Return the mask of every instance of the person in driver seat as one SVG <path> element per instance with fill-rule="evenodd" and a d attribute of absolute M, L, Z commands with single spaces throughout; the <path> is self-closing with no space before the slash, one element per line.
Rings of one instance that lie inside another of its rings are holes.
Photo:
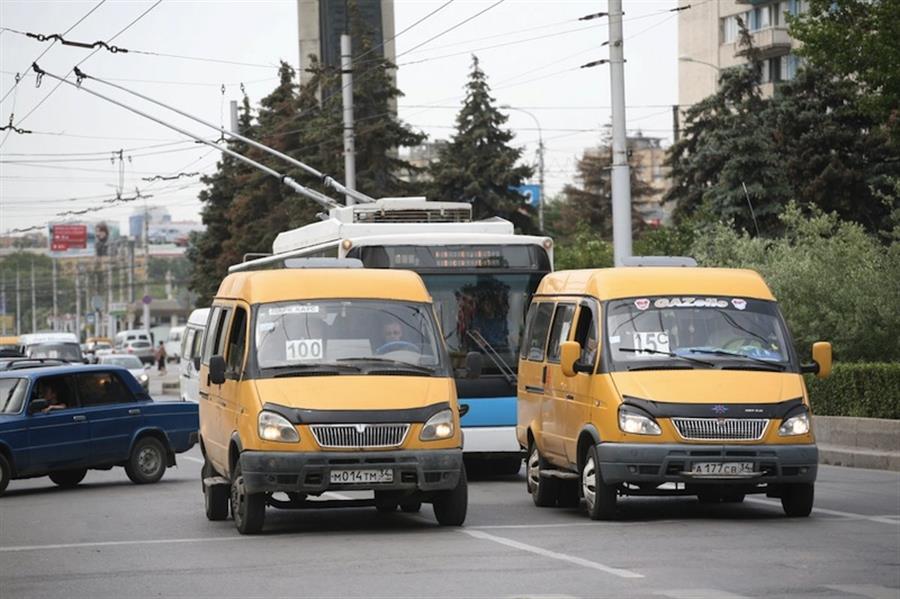
<path fill-rule="evenodd" d="M 49 405 L 40 412 L 44 413 L 48 413 L 52 411 L 68 408 L 67 403 L 64 398 L 64 393 L 60 392 L 61 383 L 48 379 L 41 379 L 38 383 L 36 390 L 36 399 L 44 399 L 48 401 Z"/>

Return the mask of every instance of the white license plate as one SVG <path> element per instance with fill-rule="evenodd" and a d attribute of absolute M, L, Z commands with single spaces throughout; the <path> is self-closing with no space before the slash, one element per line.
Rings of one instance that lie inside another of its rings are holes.
<path fill-rule="evenodd" d="M 712 463 L 700 462 L 698 463 L 693 463 L 691 471 L 693 474 L 712 475 L 720 475 L 724 476 L 737 475 L 753 472 L 753 463 L 749 462 L 720 462 Z"/>
<path fill-rule="evenodd" d="M 357 484 L 380 483 L 389 483 L 393 482 L 393 469 L 363 469 L 361 470 L 351 469 L 349 470 L 332 470 L 330 473 L 330 482 L 333 484 Z"/>

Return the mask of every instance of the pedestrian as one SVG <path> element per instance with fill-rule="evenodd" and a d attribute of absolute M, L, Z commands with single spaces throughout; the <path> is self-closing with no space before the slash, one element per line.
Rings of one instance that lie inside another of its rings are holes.
<path fill-rule="evenodd" d="M 158 372 L 161 374 L 165 374 L 166 370 L 166 363 L 167 355 L 163 341 L 160 341 L 157 349 L 155 354 L 155 358 L 157 362 Z"/>

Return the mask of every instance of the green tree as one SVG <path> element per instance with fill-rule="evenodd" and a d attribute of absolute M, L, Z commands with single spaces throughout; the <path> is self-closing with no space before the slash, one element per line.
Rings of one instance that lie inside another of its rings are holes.
<path fill-rule="evenodd" d="M 537 230 L 522 196 L 509 188 L 520 185 L 534 172 L 530 166 L 516 164 L 522 156 L 522 150 L 509 145 L 514 133 L 503 127 L 508 118 L 496 106 L 485 74 L 479 65 L 477 57 L 473 56 L 472 68 L 466 87 L 466 96 L 461 109 L 456 118 L 456 130 L 449 144 L 439 152 L 439 161 L 432 164 L 430 172 L 433 182 L 428 195 L 433 200 L 471 202 L 473 209 L 473 216 L 478 219 L 499 216 L 511 221 L 520 230 L 531 233 Z"/>

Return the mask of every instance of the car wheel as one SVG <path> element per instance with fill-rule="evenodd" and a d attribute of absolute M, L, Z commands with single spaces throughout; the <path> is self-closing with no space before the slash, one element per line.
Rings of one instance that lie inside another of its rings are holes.
<path fill-rule="evenodd" d="M 466 472 L 464 466 L 460 472 L 460 477 L 457 486 L 451 490 L 439 492 L 433 500 L 433 510 L 438 523 L 442 526 L 461 526 L 464 522 L 466 517 L 468 500 Z"/>
<path fill-rule="evenodd" d="M 264 525 L 266 502 L 266 493 L 247 493 L 242 474 L 240 460 L 238 460 L 233 470 L 230 496 L 231 502 L 231 510 L 236 528 L 242 534 L 255 534 L 260 532 Z"/>
<path fill-rule="evenodd" d="M 130 480 L 137 484 L 148 484 L 157 482 L 161 479 L 166 469 L 167 452 L 162 442 L 153 437 L 144 437 L 137 441 L 125 466 L 126 473 Z"/>
<path fill-rule="evenodd" d="M 533 441 L 529 449 L 529 455 L 527 464 L 526 483 L 528 492 L 531 494 L 534 504 L 539 507 L 552 507 L 556 505 L 558 496 L 559 479 L 541 476 L 541 470 L 545 468 L 546 464 L 535 443 Z"/>
<path fill-rule="evenodd" d="M 785 484 L 782 489 L 781 500 L 782 506 L 787 516 L 792 517 L 808 517 L 812 510 L 814 499 L 814 485 L 810 483 Z"/>
<path fill-rule="evenodd" d="M 402 501 L 399 505 L 401 511 L 405 513 L 417 513 L 421 510 L 422 502 L 420 499 L 412 499 L 410 500 Z"/>
<path fill-rule="evenodd" d="M 617 496 L 617 490 L 615 486 L 606 484 L 602 478 L 596 446 L 591 446 L 582 466 L 581 481 L 582 491 L 585 501 L 588 515 L 593 520 L 606 520 L 613 519 L 615 515 Z"/>
<path fill-rule="evenodd" d="M 4 494 L 12 475 L 11 466 L 9 462 L 3 454 L 0 454 L 0 495 Z"/>
<path fill-rule="evenodd" d="M 70 488 L 79 484 L 86 476 L 87 469 L 81 469 L 57 471 L 49 473 L 49 479 L 57 485 L 64 488 Z"/>
<path fill-rule="evenodd" d="M 227 519 L 229 510 L 229 486 L 223 484 L 208 486 L 203 484 L 204 499 L 206 516 L 211 521 L 221 521 Z M 201 472 L 201 481 L 206 478 L 218 476 L 218 474 L 208 461 L 204 458 L 204 463 Z"/>

